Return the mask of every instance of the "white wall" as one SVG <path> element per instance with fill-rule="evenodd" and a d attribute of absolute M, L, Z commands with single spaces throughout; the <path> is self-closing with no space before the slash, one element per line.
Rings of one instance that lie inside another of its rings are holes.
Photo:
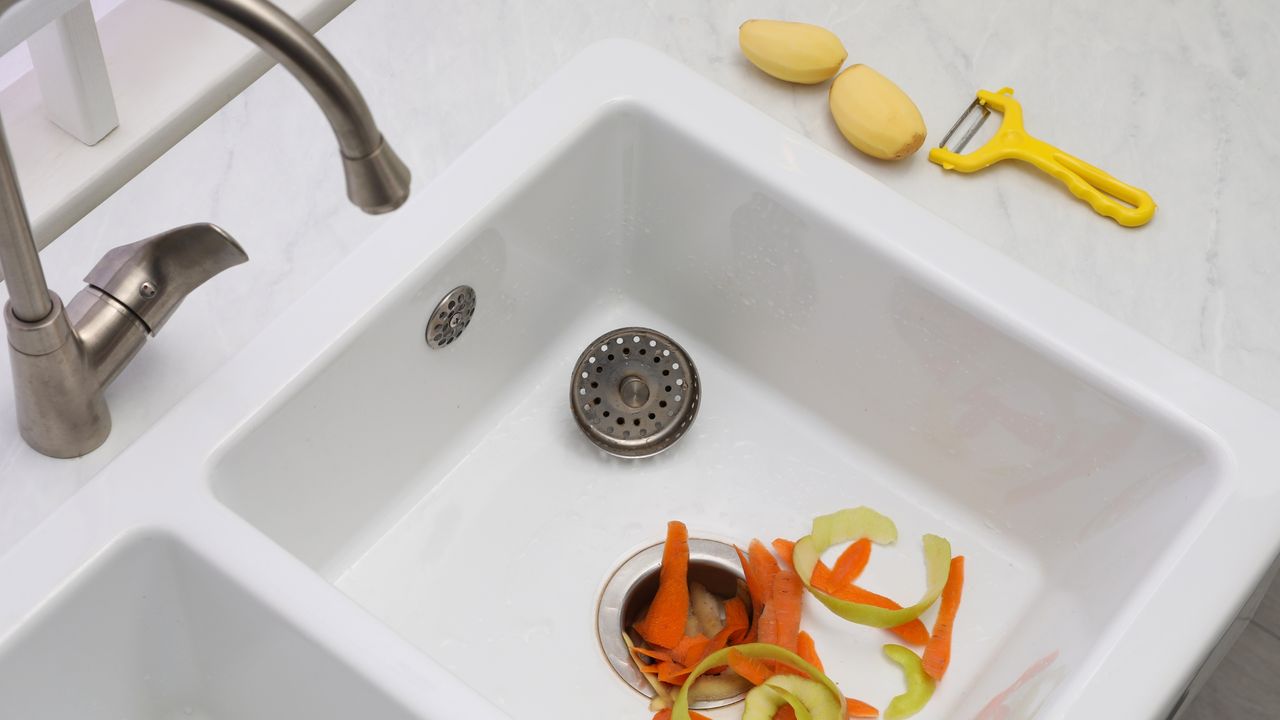
<path fill-rule="evenodd" d="M 17 79 L 31 70 L 31 60 L 26 45 L 23 44 L 0 56 L 0 89 L 7 87 Z M 101 18 L 120 5 L 129 0 L 90 0 L 97 18 Z"/>

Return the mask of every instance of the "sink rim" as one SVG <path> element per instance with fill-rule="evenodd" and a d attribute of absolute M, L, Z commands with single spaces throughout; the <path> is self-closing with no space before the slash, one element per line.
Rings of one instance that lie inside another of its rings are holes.
<path fill-rule="evenodd" d="M 912 267 L 1030 341 L 1049 348 L 1077 371 L 1107 380 L 1114 391 L 1184 420 L 1213 449 L 1226 477 L 1213 502 L 1206 502 L 1191 521 L 1200 532 L 1166 551 L 1160 572 L 1135 595 L 1095 652 L 1104 655 L 1055 708 L 1075 715 L 1151 716 L 1175 702 L 1180 682 L 1127 683 L 1126 669 L 1142 665 L 1147 678 L 1188 678 L 1280 550 L 1280 527 L 1265 521 L 1280 514 L 1280 480 L 1267 470 L 1280 465 L 1280 452 L 1270 440 L 1280 428 L 1279 414 L 891 191 L 874 179 L 653 50 L 629 41 L 611 40 L 593 44 L 507 117 L 283 316 L 185 399 L 67 503 L 0 559 L 0 576 L 14 578 L 14 591 L 0 598 L 0 644 L 23 627 L 31 614 L 119 536 L 157 525 L 176 535 L 394 697 L 425 715 L 466 706 L 474 717 L 504 717 L 423 653 L 412 647 L 215 498 L 205 479 L 228 437 L 315 374 L 410 275 L 452 253 L 474 213 L 502 199 L 515 180 L 538 169 L 558 147 L 570 142 L 612 103 L 631 103 L 678 125 L 718 149 L 766 148 L 741 158 L 752 169 L 768 175 L 785 162 L 791 181 L 803 186 L 817 208 L 850 225 L 847 196 L 863 192 L 882 208 L 878 216 L 859 220 L 870 247 Z M 1188 616 L 1210 618 L 1198 630 L 1169 637 L 1160 632 L 1168 620 Z M 155 467 L 153 451 L 178 443 L 192 452 L 163 468 Z M 418 238 L 445 238 L 428 251 Z M 1205 586 L 1218 588 L 1217 598 L 1197 596 Z M 890 217 L 912 229 L 888 231 Z M 1145 651 L 1158 643 L 1162 651 L 1156 658 Z"/>

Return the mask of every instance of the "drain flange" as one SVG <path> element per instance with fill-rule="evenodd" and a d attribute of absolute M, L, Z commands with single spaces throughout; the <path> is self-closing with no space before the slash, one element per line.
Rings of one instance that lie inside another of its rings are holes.
<path fill-rule="evenodd" d="M 644 549 L 627 559 L 611 576 L 601 594 L 597 610 L 597 632 L 601 647 L 609 663 L 621 679 L 644 696 L 652 698 L 655 693 L 635 663 L 622 636 L 649 605 L 656 593 L 664 546 L 660 543 Z M 713 593 L 723 598 L 731 597 L 739 592 L 738 586 L 743 576 L 736 551 L 732 545 L 711 539 L 693 538 L 689 540 L 689 579 L 700 583 Z M 743 698 L 741 694 L 721 699 L 691 703 L 693 709 L 710 709 L 733 704 Z"/>
<path fill-rule="evenodd" d="M 470 286 L 462 285 L 453 289 L 439 302 L 428 321 L 425 336 L 428 345 L 434 349 L 440 349 L 450 344 L 460 336 L 469 324 L 476 308 L 476 293 Z"/>
<path fill-rule="evenodd" d="M 577 424 L 592 442 L 607 452 L 620 457 L 637 458 L 652 456 L 668 448 L 682 436 L 695 417 L 700 403 L 700 385 L 697 370 L 683 349 L 668 336 L 647 328 L 629 327 L 612 331 L 597 338 L 581 355 L 575 365 L 571 386 L 571 407 Z"/>

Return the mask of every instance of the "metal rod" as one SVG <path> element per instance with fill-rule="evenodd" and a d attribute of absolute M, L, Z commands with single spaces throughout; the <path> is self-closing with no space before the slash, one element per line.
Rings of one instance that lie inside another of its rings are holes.
<path fill-rule="evenodd" d="M 378 150 L 382 142 L 382 136 L 363 97 L 348 74 L 325 47 L 290 16 L 271 3 L 260 0 L 173 0 L 216 19 L 256 43 L 293 74 L 320 106 L 332 127 L 344 156 L 351 159 L 365 158 Z"/>
<path fill-rule="evenodd" d="M 49 316 L 53 308 L 38 252 L 31 230 L 12 158 L 2 124 L 0 122 L 0 263 L 10 298 L 11 311 L 17 319 L 27 322 L 37 322 Z"/>
<path fill-rule="evenodd" d="M 981 127 L 992 112 L 980 99 L 975 98 L 944 136 L 939 145 L 940 148 L 949 149 L 953 152 L 960 153 Z M 970 116 L 975 109 L 981 109 L 981 114 L 979 119 L 971 125 L 954 148 L 948 148 L 947 143 L 953 135 Z"/>

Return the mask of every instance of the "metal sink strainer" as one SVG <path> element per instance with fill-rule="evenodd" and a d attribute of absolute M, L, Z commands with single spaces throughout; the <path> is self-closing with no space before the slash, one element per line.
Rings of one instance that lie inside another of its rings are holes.
<path fill-rule="evenodd" d="M 596 339 L 581 355 L 575 365 L 571 386 L 571 407 L 577 424 L 592 442 L 607 452 L 620 457 L 637 458 L 652 456 L 668 448 L 682 436 L 696 415 L 700 400 L 700 388 L 697 370 L 682 348 L 669 337 L 651 329 L 631 327 L 611 331 Z"/>

